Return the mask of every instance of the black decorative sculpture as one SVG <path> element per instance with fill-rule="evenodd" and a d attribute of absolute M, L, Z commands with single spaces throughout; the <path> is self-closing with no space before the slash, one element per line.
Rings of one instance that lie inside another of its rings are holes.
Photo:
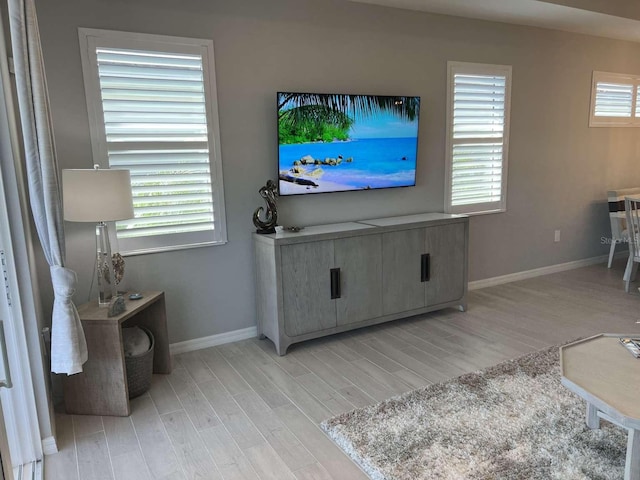
<path fill-rule="evenodd" d="M 266 182 L 266 185 L 260 188 L 259 192 L 265 201 L 267 205 L 265 213 L 265 219 L 263 222 L 260 218 L 260 214 L 264 211 L 264 207 L 257 208 L 253 216 L 253 223 L 257 228 L 256 232 L 259 234 L 268 234 L 275 233 L 275 227 L 277 223 L 277 212 L 276 197 L 278 196 L 276 183 L 271 179 Z"/>

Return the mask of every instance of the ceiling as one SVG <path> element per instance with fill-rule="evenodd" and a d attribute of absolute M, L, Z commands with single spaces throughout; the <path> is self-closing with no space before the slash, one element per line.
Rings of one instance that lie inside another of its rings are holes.
<path fill-rule="evenodd" d="M 413 10 L 471 18 L 547 28 L 610 38 L 640 42 L 640 1 L 636 0 L 350 0 L 357 2 Z"/>

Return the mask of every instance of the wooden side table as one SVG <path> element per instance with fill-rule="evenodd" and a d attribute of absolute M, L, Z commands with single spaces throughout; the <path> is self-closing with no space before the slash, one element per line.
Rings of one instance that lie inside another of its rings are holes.
<path fill-rule="evenodd" d="M 138 300 L 130 300 L 125 296 L 126 311 L 117 316 L 108 318 L 106 307 L 98 307 L 97 300 L 78 307 L 88 347 L 88 361 L 84 364 L 82 373 L 64 377 L 63 382 L 66 413 L 77 414 L 128 416 L 130 412 L 122 335 L 122 326 L 143 326 L 152 332 L 155 340 L 153 366 L 153 372 L 167 374 L 171 372 L 171 362 L 169 350 L 164 292 L 141 292 L 144 298 Z"/>

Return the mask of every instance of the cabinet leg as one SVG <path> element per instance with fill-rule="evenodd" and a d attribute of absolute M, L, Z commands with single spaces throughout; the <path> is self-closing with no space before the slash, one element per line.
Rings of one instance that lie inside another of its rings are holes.
<path fill-rule="evenodd" d="M 262 325 L 262 323 L 260 319 L 258 319 L 256 327 L 257 333 L 257 337 L 258 339 L 262 339 L 266 338 L 263 332 L 264 332 Z"/>
<path fill-rule="evenodd" d="M 466 312 L 467 310 L 467 304 L 466 302 L 459 304 L 458 308 L 460 312 Z"/>
<path fill-rule="evenodd" d="M 286 355 L 288 348 L 292 344 L 285 340 L 285 341 L 279 340 L 281 341 L 274 342 L 275 348 L 276 346 L 276 351 L 279 356 L 283 356 Z"/>
<path fill-rule="evenodd" d="M 267 338 L 263 333 L 259 333 L 257 336 L 258 339 L 263 340 Z"/>

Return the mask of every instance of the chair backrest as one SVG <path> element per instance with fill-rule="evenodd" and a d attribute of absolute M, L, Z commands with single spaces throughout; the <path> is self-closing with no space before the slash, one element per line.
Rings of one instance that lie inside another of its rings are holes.
<path fill-rule="evenodd" d="M 639 236 L 640 230 L 640 195 L 637 197 L 625 197 L 625 207 L 627 224 L 629 235 L 629 249 L 634 258 L 640 258 L 640 246 L 639 242 L 640 240 Z"/>
<path fill-rule="evenodd" d="M 638 188 L 631 188 L 607 191 L 612 238 L 614 241 L 622 239 L 622 231 L 626 229 L 626 224 L 623 212 L 625 212 L 625 197 L 640 197 L 640 187 Z"/>

